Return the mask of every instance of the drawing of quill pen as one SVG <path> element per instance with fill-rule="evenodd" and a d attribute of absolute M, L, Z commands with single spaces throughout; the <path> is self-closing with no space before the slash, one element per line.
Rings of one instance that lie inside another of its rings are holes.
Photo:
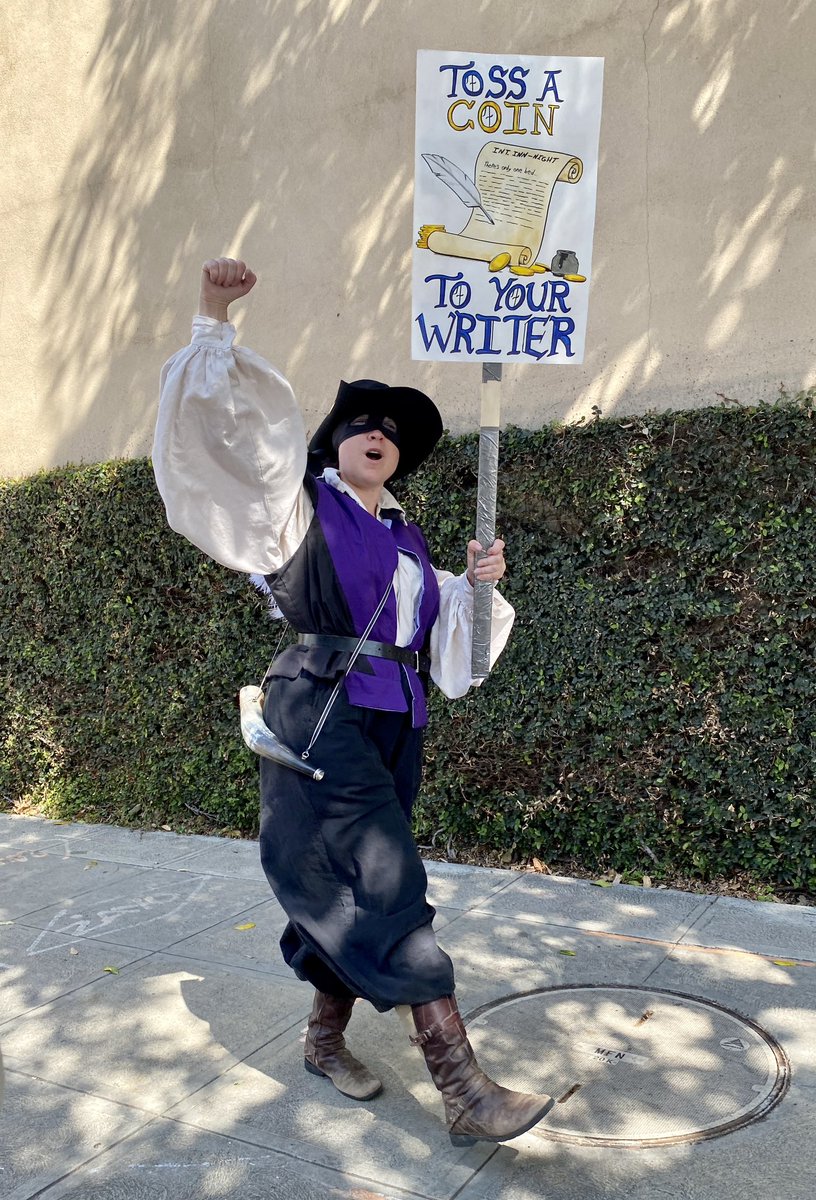
<path fill-rule="evenodd" d="M 480 209 L 491 224 L 495 223 L 483 206 L 479 190 L 471 179 L 455 164 L 441 155 L 433 154 L 422 154 L 422 157 L 434 175 L 449 187 L 462 202 L 469 207 Z"/>

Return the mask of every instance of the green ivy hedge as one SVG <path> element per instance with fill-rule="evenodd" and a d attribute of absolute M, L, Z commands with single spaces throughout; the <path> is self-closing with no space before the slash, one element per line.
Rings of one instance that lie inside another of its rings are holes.
<path fill-rule="evenodd" d="M 419 841 L 499 850 L 598 868 L 708 877 L 745 872 L 766 883 L 816 889 L 816 587 L 814 396 L 810 392 L 757 407 L 721 407 L 526 431 L 512 428 L 503 435 L 498 527 L 508 544 L 509 571 L 502 589 L 519 614 L 512 640 L 489 682 L 455 703 L 433 694 L 424 786 L 415 819 Z M 4 701 L 0 715 L 0 797 L 7 805 L 36 804 L 53 814 L 141 824 L 200 821 L 199 828 L 257 831 L 256 763 L 238 737 L 235 694 L 240 684 L 260 678 L 280 633 L 246 580 L 215 565 L 167 529 L 149 463 L 141 459 L 62 469 L 0 485 L 0 664 Z M 476 436 L 444 440 L 429 466 L 402 487 L 401 498 L 427 535 L 437 564 L 458 571 L 473 521 L 478 453 Z"/>

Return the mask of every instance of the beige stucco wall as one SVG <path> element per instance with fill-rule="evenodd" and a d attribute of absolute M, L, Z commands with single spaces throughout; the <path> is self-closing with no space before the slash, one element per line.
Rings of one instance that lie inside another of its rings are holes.
<path fill-rule="evenodd" d="M 519 425 L 578 419 L 597 405 L 605 415 L 718 402 L 717 393 L 748 402 L 816 384 L 814 234 L 815 0 L 339 0 L 5 0 L 0 21 L 0 109 L 2 249 L 0 260 L 0 475 L 17 475 L 57 463 L 144 454 L 149 449 L 159 365 L 187 337 L 201 260 L 212 254 L 241 252 L 262 277 L 251 298 L 236 308 L 240 335 L 290 376 L 312 426 L 333 395 L 338 377 L 375 376 L 418 386 L 437 396 L 449 427 L 457 432 L 478 424 L 478 366 L 414 363 L 409 358 L 415 52 L 417 48 L 601 56 L 606 60 L 597 217 L 586 359 L 582 366 L 505 367 L 504 413 Z"/>

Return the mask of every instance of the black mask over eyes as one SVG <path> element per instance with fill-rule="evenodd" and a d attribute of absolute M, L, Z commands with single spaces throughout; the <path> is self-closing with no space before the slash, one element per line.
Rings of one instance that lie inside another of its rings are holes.
<path fill-rule="evenodd" d="M 349 438 L 375 430 L 379 431 L 399 449 L 400 444 L 399 431 L 395 421 L 386 415 L 370 414 L 362 414 L 340 425 L 335 430 L 332 437 L 332 447 L 336 450 L 341 443 Z"/>

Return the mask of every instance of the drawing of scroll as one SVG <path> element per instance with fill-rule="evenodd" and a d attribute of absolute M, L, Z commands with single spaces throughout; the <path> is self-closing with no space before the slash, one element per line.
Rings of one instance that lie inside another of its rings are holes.
<path fill-rule="evenodd" d="M 510 253 L 512 266 L 528 266 L 535 262 L 542 243 L 555 182 L 578 183 L 583 173 L 582 160 L 569 154 L 491 141 L 482 147 L 476 162 L 475 183 L 483 205 L 492 222 L 480 211 L 474 208 L 466 225 L 459 234 L 449 232 L 442 226 L 423 226 L 417 246 L 441 254 L 488 262 L 501 253 Z"/>

